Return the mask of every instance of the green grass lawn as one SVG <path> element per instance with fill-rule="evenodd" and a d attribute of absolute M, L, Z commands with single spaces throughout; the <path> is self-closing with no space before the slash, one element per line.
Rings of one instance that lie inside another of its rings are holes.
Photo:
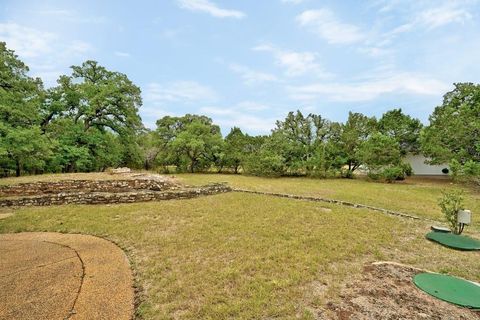
<path fill-rule="evenodd" d="M 0 213 L 14 212 L 12 216 L 0 220 L 0 233 L 26 231 L 49 231 L 92 234 L 113 240 L 126 250 L 135 272 L 140 291 L 139 317 L 146 319 L 253 319 L 290 318 L 313 319 L 313 312 L 332 299 L 338 299 L 338 290 L 347 280 L 358 277 L 364 263 L 380 260 L 389 260 L 480 281 L 480 261 L 478 252 L 454 251 L 428 241 L 424 237 L 429 227 L 428 223 L 390 216 L 369 210 L 267 196 L 239 193 L 229 193 L 193 199 L 129 204 L 88 206 L 74 205 L 12 209 L 0 209 Z M 411 212 L 419 212 L 418 207 L 430 208 L 426 215 L 435 217 L 435 203 L 442 187 L 423 183 L 403 185 L 390 185 L 351 180 L 268 179 L 228 175 L 180 175 L 182 180 L 191 184 L 202 184 L 209 181 L 229 181 L 233 186 L 267 191 L 317 195 L 384 206 Z M 415 203 L 402 204 L 400 200 L 415 196 Z M 468 201 L 473 201 L 477 195 L 470 193 Z M 327 289 L 319 293 L 318 284 Z"/>
<path fill-rule="evenodd" d="M 295 194 L 322 197 L 347 201 L 410 213 L 423 217 L 431 218 L 436 220 L 443 221 L 443 216 L 438 205 L 438 200 L 441 196 L 443 190 L 458 188 L 464 190 L 466 207 L 473 211 L 473 229 L 480 231 L 480 191 L 453 183 L 448 180 L 431 180 L 412 178 L 404 182 L 388 183 L 371 182 L 363 179 L 320 179 L 298 178 L 266 178 L 237 175 L 199 174 L 181 174 L 176 176 L 185 183 L 194 185 L 224 181 L 229 183 L 232 187 L 260 191 Z"/>

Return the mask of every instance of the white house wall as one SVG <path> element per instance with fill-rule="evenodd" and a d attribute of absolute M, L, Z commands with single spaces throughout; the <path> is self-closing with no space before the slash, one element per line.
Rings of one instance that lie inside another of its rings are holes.
<path fill-rule="evenodd" d="M 412 154 L 409 154 L 405 157 L 405 161 L 410 164 L 414 172 L 414 175 L 440 175 L 444 176 L 448 175 L 442 172 L 443 168 L 448 168 L 448 164 L 436 165 L 430 165 L 425 163 L 426 158 L 420 154 L 416 155 Z"/>

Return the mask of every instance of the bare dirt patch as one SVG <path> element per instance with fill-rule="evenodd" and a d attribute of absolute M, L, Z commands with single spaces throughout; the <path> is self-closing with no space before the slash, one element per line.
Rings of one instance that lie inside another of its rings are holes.
<path fill-rule="evenodd" d="M 14 214 L 10 212 L 8 213 L 4 213 L 0 212 L 0 220 L 3 219 L 5 219 L 13 215 Z"/>
<path fill-rule="evenodd" d="M 480 313 L 465 309 L 437 299 L 421 291 L 413 284 L 412 279 L 414 275 L 424 271 L 412 267 L 391 263 L 376 263 L 365 266 L 363 274 L 360 278 L 345 285 L 340 294 L 340 300 L 328 302 L 325 310 L 317 311 L 317 319 L 338 319 L 342 320 L 353 319 L 475 319 L 480 319 Z"/>

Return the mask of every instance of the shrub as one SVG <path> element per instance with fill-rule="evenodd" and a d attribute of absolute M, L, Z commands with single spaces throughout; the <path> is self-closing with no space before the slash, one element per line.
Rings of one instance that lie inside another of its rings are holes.
<path fill-rule="evenodd" d="M 465 176 L 470 177 L 479 177 L 480 175 L 480 163 L 472 160 L 468 160 L 463 166 L 463 172 Z"/>
<path fill-rule="evenodd" d="M 356 176 L 354 176 L 354 172 L 353 171 L 348 169 L 343 169 L 342 167 L 341 173 L 341 177 L 344 178 L 352 179 Z"/>
<path fill-rule="evenodd" d="M 455 159 L 452 159 L 449 164 L 451 171 L 451 175 L 454 180 L 462 182 L 471 183 L 475 184 L 480 185 L 480 163 L 472 160 L 467 161 L 463 165 Z"/>
<path fill-rule="evenodd" d="M 373 180 L 378 180 L 382 178 L 382 174 L 380 173 L 370 171 L 367 173 L 367 177 Z"/>
<path fill-rule="evenodd" d="M 400 163 L 399 165 L 393 166 L 389 166 L 384 168 L 380 171 L 369 171 L 367 175 L 370 179 L 374 180 L 378 180 L 382 179 L 389 183 L 396 182 L 394 181 L 404 180 L 406 176 L 411 176 L 413 172 L 412 168 L 411 168 L 410 164 L 406 163 Z"/>
<path fill-rule="evenodd" d="M 463 192 L 458 190 L 454 190 L 452 191 L 444 191 L 442 196 L 439 200 L 439 205 L 447 221 L 448 221 L 449 227 L 453 233 L 458 234 L 460 233 L 457 217 L 457 214 L 460 209 L 463 209 Z"/>
<path fill-rule="evenodd" d="M 246 173 L 258 176 L 277 177 L 285 174 L 284 163 L 283 157 L 262 150 L 259 154 L 251 156 L 246 160 L 245 169 Z"/>
<path fill-rule="evenodd" d="M 462 169 L 462 165 L 455 159 L 453 159 L 449 162 L 449 166 L 451 171 L 451 176 L 455 179 L 457 179 L 461 174 Z"/>
<path fill-rule="evenodd" d="M 394 166 L 396 167 L 391 167 L 387 168 L 382 171 L 381 175 L 386 181 L 390 183 L 399 180 L 404 180 L 405 178 L 405 169 L 400 166 Z"/>
<path fill-rule="evenodd" d="M 404 172 L 406 176 L 412 176 L 414 172 L 413 173 L 413 169 L 410 164 L 411 163 L 402 162 L 400 166 L 403 170 L 403 172 Z"/>

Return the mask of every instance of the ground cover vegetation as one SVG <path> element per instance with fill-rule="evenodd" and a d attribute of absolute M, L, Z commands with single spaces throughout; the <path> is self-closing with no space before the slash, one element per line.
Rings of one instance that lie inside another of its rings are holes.
<path fill-rule="evenodd" d="M 142 103 L 139 89 L 123 74 L 108 70 L 91 60 L 73 68 L 71 74 L 60 77 L 56 87 L 45 89 L 40 80 L 28 76 L 28 67 L 0 42 L 0 152 L 1 184 L 66 179 L 115 179 L 120 177 L 103 173 L 106 168 L 120 166 L 168 172 L 178 171 L 177 177 L 186 184 L 194 185 L 226 181 L 234 188 L 322 197 L 343 200 L 411 213 L 423 218 L 438 220 L 445 219 L 437 205 L 443 189 L 453 189 L 449 181 L 408 178 L 401 184 L 370 183 L 365 179 L 315 179 L 321 177 L 352 177 L 360 170 L 365 170 L 372 179 L 399 180 L 410 172 L 402 162 L 404 154 L 422 152 L 434 163 L 449 163 L 456 179 L 478 180 L 480 156 L 480 85 L 458 83 L 431 115 L 428 127 L 395 108 L 378 119 L 352 112 L 345 123 L 332 122 L 318 115 L 291 111 L 267 136 L 252 136 L 235 127 L 224 137 L 210 118 L 200 115 L 160 118 L 154 131 L 144 128 L 138 113 Z M 405 219 L 365 209 L 236 192 L 195 199 L 95 206 L 73 205 L 0 209 L 0 232 L 43 231 L 90 234 L 114 241 L 126 251 L 135 274 L 138 296 L 137 317 L 147 319 L 297 318 L 302 319 L 333 318 L 325 304 L 341 299 L 339 292 L 353 278 L 358 277 L 367 262 L 388 260 L 480 281 L 479 260 L 469 252 L 455 251 L 425 240 L 425 232 L 433 221 Z M 478 190 L 464 185 L 455 185 L 461 190 L 466 208 L 480 212 Z M 476 236 L 480 226 L 475 220 L 465 233 Z M 222 174 L 196 174 L 200 172 L 218 172 Z"/>
<path fill-rule="evenodd" d="M 0 213 L 13 210 L 14 214 L 0 221 L 0 233 L 27 231 L 46 231 L 91 234 L 112 240 L 126 251 L 136 275 L 139 303 L 136 316 L 146 319 L 216 319 L 237 318 L 241 319 L 284 318 L 315 319 L 320 311 L 327 319 L 334 318 L 325 309 L 327 302 L 340 300 L 339 293 L 342 287 L 361 274 L 363 266 L 373 261 L 390 260 L 438 272 L 447 273 L 480 282 L 479 260 L 469 252 L 455 251 L 426 240 L 424 236 L 431 222 L 413 220 L 391 216 L 365 209 L 359 209 L 327 204 L 241 193 L 224 194 L 188 200 L 95 206 L 73 205 L 11 209 L 3 208 Z M 291 185 L 289 178 L 269 179 L 236 175 L 226 175 L 245 184 L 255 184 L 261 180 L 276 181 L 275 188 L 294 194 L 298 185 Z M 365 182 L 364 187 L 389 187 L 392 199 L 410 192 L 401 184 L 377 184 Z M 422 193 L 428 204 L 437 200 L 435 188 L 423 186 L 428 192 Z M 326 180 L 295 178 L 320 184 L 326 181 L 356 183 L 363 181 L 344 179 Z M 181 175 L 186 181 L 216 175 Z"/>
<path fill-rule="evenodd" d="M 2 176 L 56 172 L 84 172 L 103 171 L 109 167 L 125 166 L 169 172 L 173 169 L 177 172 L 195 172 L 210 171 L 240 173 L 263 176 L 353 177 L 360 169 L 371 178 L 392 181 L 402 179 L 411 173 L 411 168 L 401 160 L 408 153 L 424 153 L 433 164 L 449 163 L 454 178 L 480 182 L 480 85 L 459 82 L 452 91 L 445 94 L 443 104 L 434 109 L 427 127 L 398 108 L 388 111 L 378 119 L 361 114 L 350 112 L 345 123 L 334 122 L 315 114 L 304 115 L 299 111 L 289 113 L 284 120 L 278 120 L 270 135 L 252 136 L 234 127 L 224 138 L 217 124 L 206 116 L 189 114 L 179 117 L 167 116 L 158 120 L 153 130 L 144 127 L 138 112 L 142 104 L 140 89 L 124 74 L 106 69 L 93 60 L 85 61 L 81 66 L 72 66 L 72 73 L 59 78 L 55 87 L 44 89 L 41 79 L 28 76 L 28 68 L 5 43 L 0 43 L 0 163 Z"/>

